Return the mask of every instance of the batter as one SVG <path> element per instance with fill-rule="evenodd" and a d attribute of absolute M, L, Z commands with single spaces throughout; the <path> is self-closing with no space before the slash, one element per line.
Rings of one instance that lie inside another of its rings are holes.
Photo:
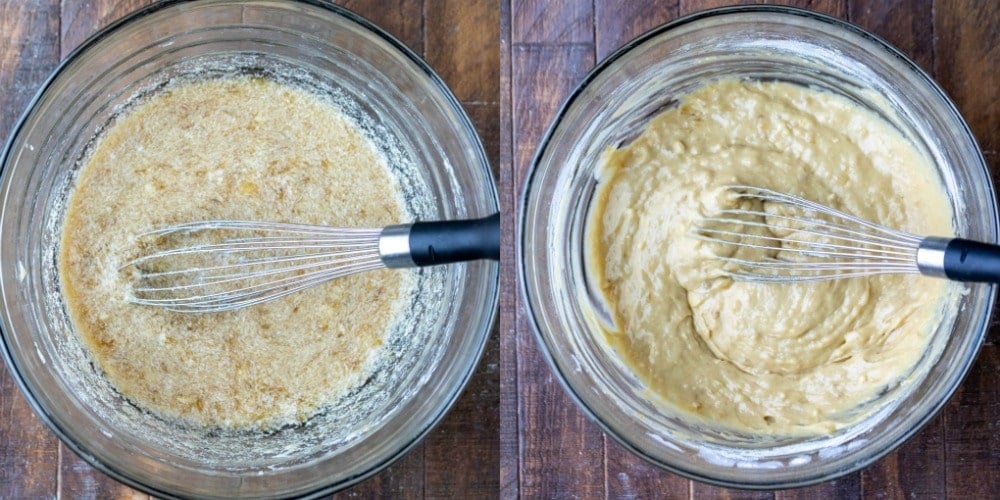
<path fill-rule="evenodd" d="M 930 164 L 903 136 L 875 115 L 836 95 L 787 83 L 722 80 L 693 91 L 676 107 L 656 117 L 631 145 L 606 152 L 599 173 L 599 189 L 588 223 L 588 263 L 590 275 L 602 290 L 616 325 L 605 333 L 616 351 L 667 405 L 702 420 L 744 432 L 789 435 L 829 432 L 864 416 L 863 404 L 906 376 L 927 347 L 951 289 L 946 281 L 917 276 L 886 276 L 790 285 L 736 282 L 725 276 L 711 246 L 688 235 L 697 220 L 735 202 L 720 187 L 729 184 L 753 185 L 799 195 L 886 225 L 920 234 L 953 235 L 951 206 Z"/>
<path fill-rule="evenodd" d="M 413 276 L 405 271 L 379 271 L 348 277 L 269 303 L 229 313 L 186 315 L 128 303 L 129 275 L 121 266 L 138 256 L 137 235 L 173 223 L 211 219 L 269 220 L 350 227 L 378 227 L 407 220 L 400 189 L 381 155 L 362 131 L 333 105 L 304 90 L 266 80 L 237 77 L 178 85 L 155 95 L 118 120 L 103 137 L 78 175 L 65 218 L 59 264 L 64 294 L 74 328 L 112 384 L 133 403 L 163 416 L 196 425 L 241 429 L 266 429 L 303 420 L 363 382 L 386 355 L 381 347 L 390 328 L 413 292 Z"/>

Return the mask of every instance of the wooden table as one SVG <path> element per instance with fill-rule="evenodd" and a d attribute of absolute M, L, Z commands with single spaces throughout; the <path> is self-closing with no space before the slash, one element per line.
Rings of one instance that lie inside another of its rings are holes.
<path fill-rule="evenodd" d="M 774 497 L 887 497 L 1000 496 L 1000 353 L 997 348 L 1000 332 L 995 325 L 971 373 L 943 413 L 907 444 L 866 470 L 829 483 L 792 491 L 752 493 L 714 488 L 657 469 L 632 456 L 585 419 L 564 394 L 540 354 L 516 289 L 513 252 L 514 208 L 536 144 L 563 99 L 597 61 L 640 32 L 689 12 L 727 3 L 689 0 L 635 1 L 587 0 L 380 0 L 348 0 L 342 3 L 388 30 L 425 57 L 453 89 L 477 125 L 497 172 L 503 215 L 502 291 L 499 325 L 474 380 L 454 410 L 426 441 L 383 472 L 340 496 L 383 497 L 535 498 Z M 821 11 L 855 22 L 892 42 L 929 71 L 949 92 L 969 121 L 993 169 L 1000 168 L 999 105 L 1000 48 L 1000 3 L 944 0 L 927 1 L 802 0 L 789 3 Z M 7 134 L 37 88 L 59 60 L 96 30 L 150 0 L 0 0 L 0 133 Z M 101 498 L 142 495 L 97 472 L 67 449 L 35 418 L 6 371 L 0 369 L 0 498 L 80 497 Z"/>
<path fill-rule="evenodd" d="M 508 295 L 501 316 L 501 497 L 654 498 L 694 497 L 801 498 L 942 497 L 946 495 L 981 497 L 1000 495 L 1000 369 L 999 330 L 995 324 L 973 370 L 941 415 L 901 448 L 863 471 L 826 484 L 790 491 L 752 493 L 715 488 L 660 471 L 636 458 L 593 425 L 570 402 L 541 356 L 520 297 Z M 501 114 L 502 120 L 501 179 L 513 174 L 513 188 L 504 192 L 503 206 L 510 207 L 517 201 L 538 142 L 563 100 L 595 63 L 638 34 L 687 13 L 734 2 L 689 0 L 628 1 L 578 0 L 513 0 L 502 4 Z M 916 0 L 805 0 L 780 2 L 821 11 L 862 26 L 894 44 L 934 76 L 955 101 L 977 136 L 996 178 L 1000 162 L 1000 3 L 994 1 Z M 517 303 L 514 317 L 509 316 L 510 300 Z"/>

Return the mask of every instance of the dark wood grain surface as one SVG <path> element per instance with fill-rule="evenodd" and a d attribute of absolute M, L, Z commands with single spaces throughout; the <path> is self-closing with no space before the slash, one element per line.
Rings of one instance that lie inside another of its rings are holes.
<path fill-rule="evenodd" d="M 513 245 L 516 203 L 537 142 L 565 97 L 597 61 L 640 33 L 689 12 L 734 2 L 709 0 L 614 1 L 610 0 L 343 0 L 343 4 L 385 28 L 423 56 L 451 86 L 477 126 L 496 171 L 503 215 L 501 298 L 498 330 L 469 389 L 443 423 L 418 447 L 373 478 L 338 495 L 346 497 L 529 498 L 939 498 L 947 496 L 985 498 L 1000 496 L 1000 355 L 1000 327 L 995 324 L 970 375 L 942 413 L 908 443 L 869 468 L 835 481 L 797 490 L 766 492 L 727 490 L 693 482 L 648 465 L 607 437 L 572 404 L 540 355 L 517 290 Z M 894 44 L 934 76 L 955 101 L 973 129 L 996 176 L 1000 167 L 1000 48 L 1000 2 L 972 0 L 805 0 L 778 2 L 814 9 L 857 23 Z M 147 4 L 150 0 L 0 0 L 0 131 L 5 137 L 37 88 L 62 57 L 105 24 Z M 5 369 L 0 371 L 0 498 L 110 498 L 143 496 L 96 471 L 62 445 L 33 415 Z"/>
<path fill-rule="evenodd" d="M 448 83 L 476 125 L 494 167 L 499 166 L 499 3 L 495 0 L 380 0 L 376 1 L 348 0 L 341 3 L 387 30 L 425 58 Z M 442 423 L 420 445 L 378 475 L 338 495 L 346 497 L 439 498 L 451 497 L 496 498 L 499 490 L 499 335 L 493 335 L 477 372 L 460 400 Z M 104 25 L 152 2 L 147 0 L 0 0 L 0 132 L 5 138 L 35 92 L 59 60 Z M 96 498 L 145 497 L 90 467 L 68 449 L 39 422 L 12 381 L 6 369 L 0 370 L 0 498 Z"/>
<path fill-rule="evenodd" d="M 865 470 L 828 483 L 795 490 L 767 492 L 729 490 L 687 480 L 644 463 L 601 432 L 568 399 L 541 356 L 519 296 L 514 318 L 502 324 L 501 422 L 507 423 L 501 436 L 502 497 L 611 498 L 939 498 L 947 496 L 979 498 L 1000 497 L 1000 384 L 995 383 L 1000 364 L 997 342 L 1000 329 L 995 324 L 969 377 L 941 414 L 905 445 Z M 696 10 L 737 3 L 725 0 L 662 0 L 623 2 L 596 0 L 509 0 L 501 17 L 505 61 L 502 65 L 502 165 L 512 167 L 516 194 L 520 190 L 537 144 L 564 98 L 593 64 L 641 32 Z M 804 0 L 772 2 L 817 10 L 860 25 L 900 48 L 941 83 L 966 117 L 988 159 L 995 179 L 1000 171 L 1000 122 L 1000 48 L 1000 4 L 991 1 L 913 0 L 868 1 L 856 0 Z"/>

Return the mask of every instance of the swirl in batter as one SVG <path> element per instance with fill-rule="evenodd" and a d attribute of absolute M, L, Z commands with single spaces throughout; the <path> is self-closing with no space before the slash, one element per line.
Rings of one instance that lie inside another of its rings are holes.
<path fill-rule="evenodd" d="M 606 334 L 615 351 L 668 406 L 697 419 L 744 432 L 791 435 L 828 432 L 862 418 L 878 393 L 905 379 L 927 347 L 952 289 L 947 282 L 919 276 L 886 276 L 790 285 L 735 282 L 726 276 L 710 245 L 688 236 L 693 223 L 735 201 L 720 188 L 729 184 L 748 184 L 799 195 L 886 225 L 920 234 L 951 235 L 953 213 L 942 185 L 927 159 L 887 122 L 838 95 L 787 83 L 725 80 L 707 85 L 686 96 L 679 105 L 655 118 L 632 144 L 606 153 L 599 171 L 599 188 L 588 224 L 588 265 L 614 317 L 616 328 Z"/>

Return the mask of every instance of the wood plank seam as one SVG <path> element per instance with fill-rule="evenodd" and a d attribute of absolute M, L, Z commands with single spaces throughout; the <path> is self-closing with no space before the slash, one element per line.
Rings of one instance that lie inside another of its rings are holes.
<path fill-rule="evenodd" d="M 933 77 L 936 83 L 938 79 L 937 69 L 938 59 L 938 54 L 937 21 L 937 0 L 930 0 L 930 11 L 931 20 L 930 24 L 931 48 L 931 56 L 930 67 L 925 69 Z"/>
<path fill-rule="evenodd" d="M 520 453 L 521 448 L 518 417 L 520 405 L 517 376 L 518 372 L 516 349 L 511 349 L 516 345 L 517 331 L 516 310 L 519 300 L 519 290 L 515 290 L 509 308 L 500 320 L 503 324 L 500 330 L 501 340 L 501 443 L 500 498 L 518 498 L 520 489 Z M 513 164 L 513 122 L 511 118 L 513 109 L 511 93 L 512 61 L 511 53 L 512 31 L 511 0 L 500 0 L 500 41 L 501 45 L 499 98 L 500 104 L 500 146 L 501 172 L 507 173 L 508 181 L 504 187 L 508 210 L 504 219 L 508 232 L 512 232 L 517 223 L 516 210 L 516 176 Z M 515 249 L 516 237 L 511 237 L 511 244 L 501 248 L 508 270 L 513 270 L 516 265 Z M 517 277 L 511 283 L 517 288 Z M 505 396 L 509 402 L 504 406 Z M 504 375 L 510 375 L 511 381 Z"/>
<path fill-rule="evenodd" d="M 57 462 L 55 484 L 56 494 L 56 498 L 59 499 L 63 498 L 62 485 L 63 483 L 62 478 L 63 456 L 63 448 L 61 445 L 57 447 Z"/>
<path fill-rule="evenodd" d="M 588 48 L 593 46 L 593 43 L 577 42 L 513 42 L 512 47 L 517 49 L 532 48 Z"/>

